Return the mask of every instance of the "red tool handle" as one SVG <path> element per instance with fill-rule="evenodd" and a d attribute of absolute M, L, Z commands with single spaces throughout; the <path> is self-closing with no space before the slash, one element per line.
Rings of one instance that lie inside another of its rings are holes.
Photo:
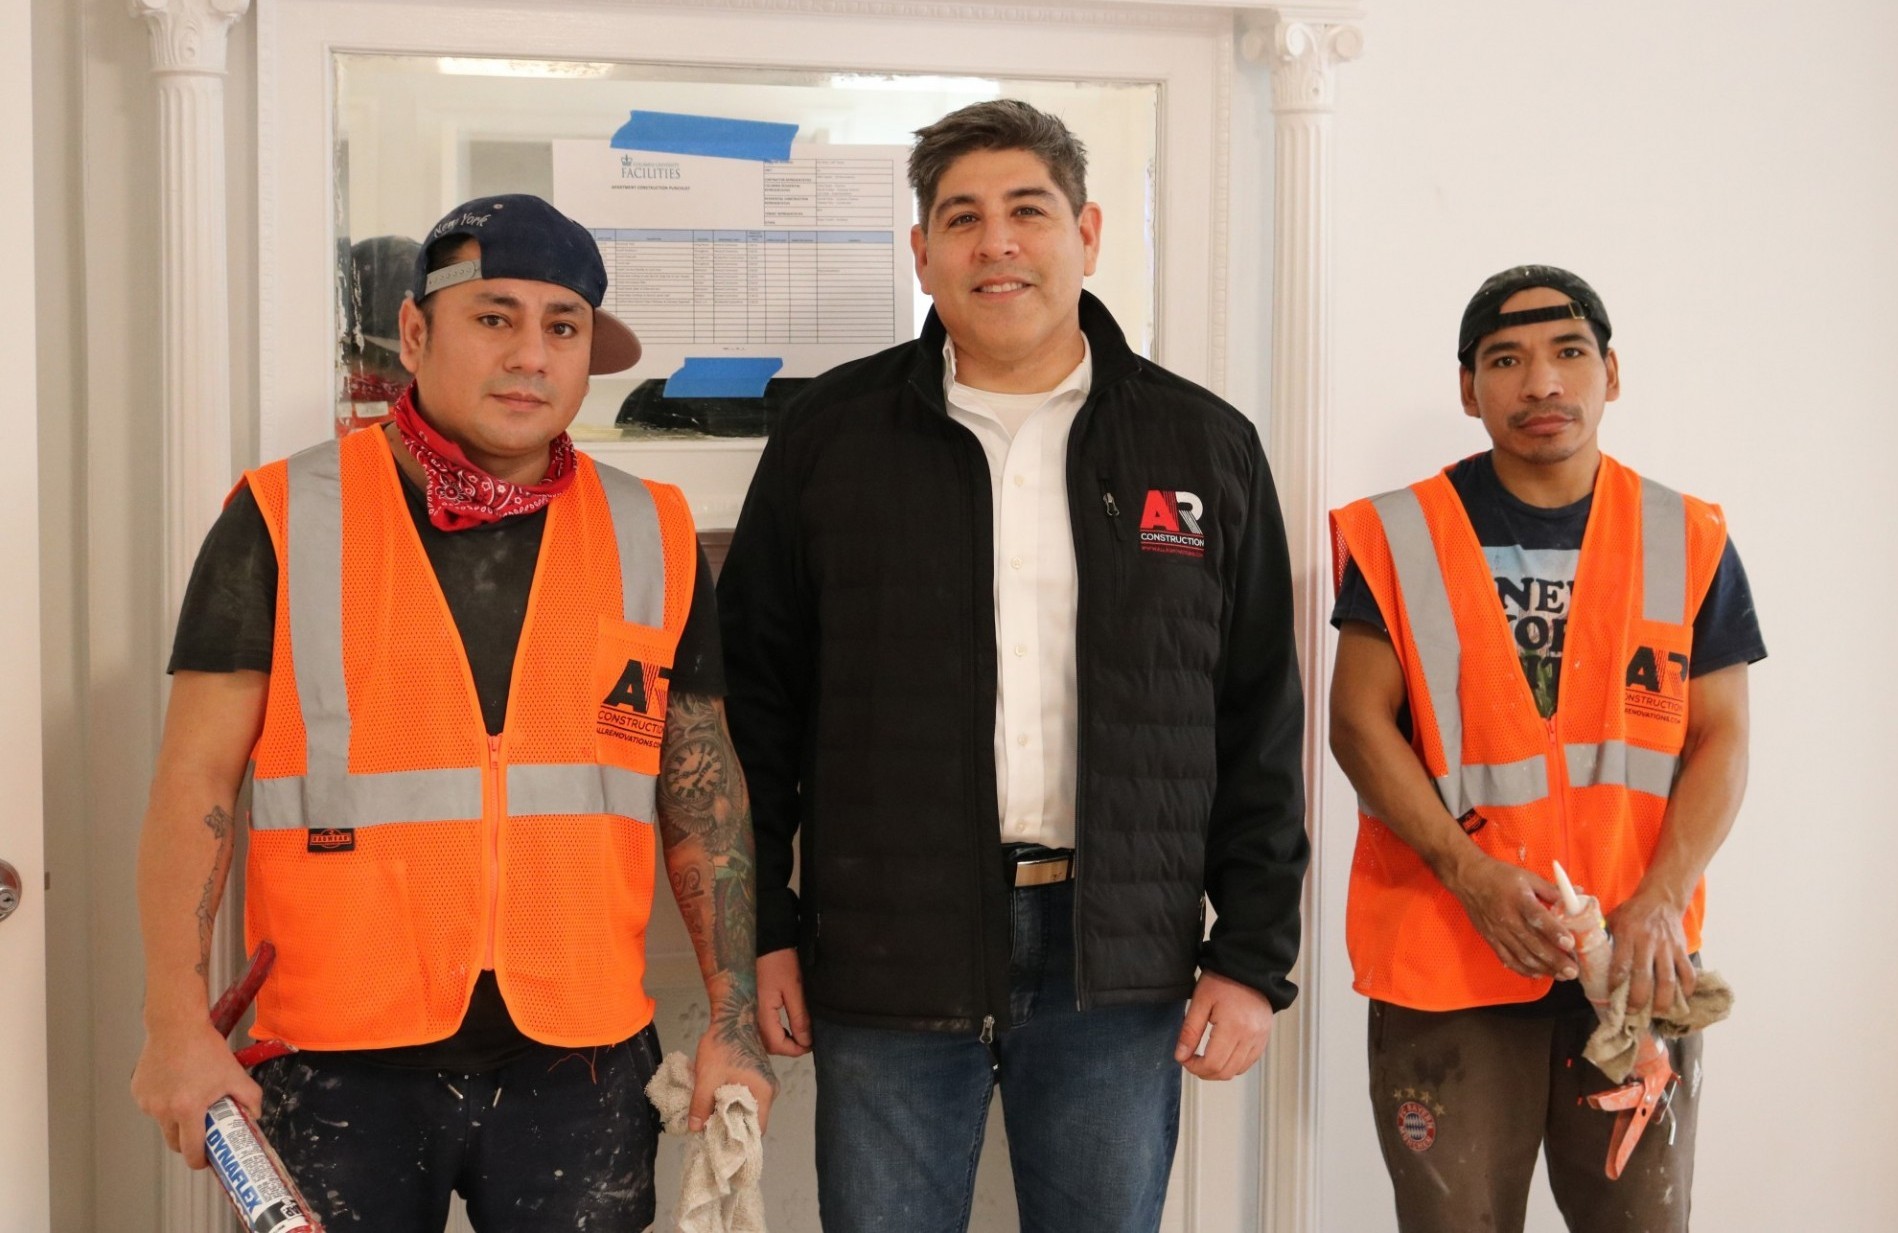
<path fill-rule="evenodd" d="M 221 1036 L 228 1036 L 255 997 L 274 963 L 275 949 L 271 942 L 265 940 L 260 942 L 250 957 L 245 969 L 217 1000 L 211 1008 L 210 1015 L 214 1027 Z"/>

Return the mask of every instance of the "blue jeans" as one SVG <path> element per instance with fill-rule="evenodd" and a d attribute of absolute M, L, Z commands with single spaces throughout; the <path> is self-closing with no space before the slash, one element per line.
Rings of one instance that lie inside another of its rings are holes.
<path fill-rule="evenodd" d="M 957 1034 L 869 1028 L 818 1019 L 813 1028 L 817 1083 L 816 1151 L 822 1224 L 827 1233 L 962 1233 L 967 1229 L 991 1092 L 1000 1087 L 1022 1233 L 1151 1233 L 1159 1226 L 1178 1130 L 1182 1071 L 1172 1056 L 1185 1012 L 1181 1002 L 1076 1010 L 1074 985 L 1071 883 L 1012 891 L 1011 1024 L 986 1045 L 975 1031 Z"/>

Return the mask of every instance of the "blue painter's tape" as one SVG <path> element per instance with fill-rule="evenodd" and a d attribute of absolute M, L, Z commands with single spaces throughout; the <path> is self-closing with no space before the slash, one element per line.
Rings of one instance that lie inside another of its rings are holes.
<path fill-rule="evenodd" d="M 796 124 L 741 120 L 717 117 L 634 110 L 625 124 L 611 138 L 611 148 L 764 161 L 787 161 L 797 129 Z"/>
<path fill-rule="evenodd" d="M 687 358 L 682 366 L 668 378 L 663 394 L 664 398 L 755 398 L 764 396 L 768 380 L 784 366 L 781 358 L 717 357 L 713 358 Z"/>

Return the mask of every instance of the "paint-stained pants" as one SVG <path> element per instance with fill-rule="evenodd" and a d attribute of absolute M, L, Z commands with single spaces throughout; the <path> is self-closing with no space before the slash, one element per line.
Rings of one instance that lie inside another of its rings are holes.
<path fill-rule="evenodd" d="M 254 1075 L 264 1090 L 263 1130 L 326 1228 L 336 1233 L 357 1229 L 381 1233 L 442 1233 L 454 1191 L 467 1201 L 469 1220 L 480 1233 L 539 1233 L 549 1229 L 644 1230 L 654 1221 L 653 1164 L 660 1124 L 643 1090 L 660 1060 L 657 1033 L 650 1027 L 620 1044 L 579 1050 L 542 1046 L 496 1071 L 473 1075 L 381 1065 L 351 1054 L 300 1053 L 259 1065 Z"/>
<path fill-rule="evenodd" d="M 1651 1120 L 1621 1178 L 1611 1181 L 1603 1173 L 1615 1115 L 1587 1106 L 1584 1098 L 1614 1085 L 1580 1053 L 1596 1023 L 1593 1013 L 1555 1018 L 1518 1017 L 1479 1009 L 1432 1014 L 1372 1001 L 1369 1022 L 1370 1092 L 1380 1146 L 1393 1183 L 1402 1233 L 1521 1233 L 1538 1150 L 1545 1156 L 1554 1197 L 1572 1233 L 1685 1233 L 1688 1227 L 1702 1049 L 1699 1033 L 1669 1043 L 1673 1066 L 1682 1077 L 1664 1114 Z"/>

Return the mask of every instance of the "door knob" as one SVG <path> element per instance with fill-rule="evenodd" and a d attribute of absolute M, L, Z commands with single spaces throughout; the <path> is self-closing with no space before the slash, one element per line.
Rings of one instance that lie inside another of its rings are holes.
<path fill-rule="evenodd" d="M 9 863 L 0 859 L 0 920 L 4 920 L 18 908 L 23 891 L 18 871 Z"/>

